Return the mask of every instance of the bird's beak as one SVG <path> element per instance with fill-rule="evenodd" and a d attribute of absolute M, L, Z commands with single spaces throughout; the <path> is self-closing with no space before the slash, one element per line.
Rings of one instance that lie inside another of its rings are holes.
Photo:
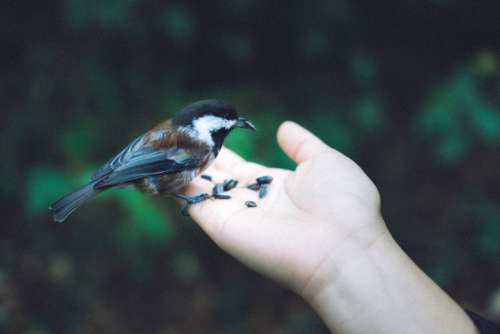
<path fill-rule="evenodd" d="M 247 119 L 243 117 L 239 117 L 237 123 L 236 121 L 235 127 L 244 128 L 250 129 L 254 131 L 256 130 L 256 127 Z"/>

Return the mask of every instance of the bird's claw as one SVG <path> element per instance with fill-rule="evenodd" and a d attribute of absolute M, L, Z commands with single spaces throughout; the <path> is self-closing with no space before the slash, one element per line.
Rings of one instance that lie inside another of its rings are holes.
<path fill-rule="evenodd" d="M 202 193 L 202 194 L 195 196 L 186 198 L 187 203 L 190 204 L 194 204 L 199 203 L 211 197 L 206 193 Z"/>
<path fill-rule="evenodd" d="M 189 215 L 188 210 L 190 206 L 194 204 L 199 203 L 211 197 L 211 196 L 206 193 L 202 193 L 202 194 L 195 196 L 190 197 L 186 196 L 181 197 L 185 202 L 181 207 L 181 214 L 184 216 L 189 217 Z"/>
<path fill-rule="evenodd" d="M 189 212 L 188 214 L 188 210 L 190 206 L 190 204 L 186 203 L 185 203 L 181 206 L 181 210 L 180 211 L 182 215 L 186 217 L 190 217 Z"/>

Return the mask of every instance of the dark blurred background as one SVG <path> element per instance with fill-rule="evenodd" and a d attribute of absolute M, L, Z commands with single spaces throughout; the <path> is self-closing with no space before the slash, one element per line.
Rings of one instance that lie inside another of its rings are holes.
<path fill-rule="evenodd" d="M 76 212 L 65 225 L 53 223 L 46 207 L 51 201 L 85 181 L 92 171 L 139 134 L 194 100 L 213 97 L 228 100 L 258 124 L 259 131 L 256 135 L 241 131 L 233 133 L 226 144 L 248 159 L 275 166 L 294 168 L 275 143 L 275 130 L 287 118 L 305 125 L 328 143 L 357 161 L 381 190 L 385 220 L 405 251 L 442 287 L 464 306 L 500 321 L 500 25 L 498 1 L 437 0 L 359 1 L 335 0 L 311 1 L 261 1 L 239 0 L 190 1 L 119 0 L 3 1 L 0 5 L 1 210 L 0 237 L 0 332 L 12 333 L 323 333 L 325 328 L 303 300 L 252 272 L 218 249 L 190 220 L 181 217 L 173 200 L 148 198 L 131 190 L 119 190 L 103 196 Z"/>

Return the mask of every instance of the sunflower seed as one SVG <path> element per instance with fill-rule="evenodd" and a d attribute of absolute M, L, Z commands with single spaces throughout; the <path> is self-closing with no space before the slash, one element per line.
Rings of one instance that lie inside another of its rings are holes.
<path fill-rule="evenodd" d="M 273 178 L 270 176 L 260 176 L 262 177 L 258 177 L 256 180 L 259 185 L 268 184 L 270 184 L 272 182 Z"/>
<path fill-rule="evenodd" d="M 216 193 L 217 194 L 215 194 L 212 196 L 216 199 L 229 199 L 232 197 L 229 195 Z"/>
<path fill-rule="evenodd" d="M 212 195 L 216 195 L 221 194 L 225 191 L 224 190 L 223 184 L 217 184 L 213 187 L 212 194 Z"/>
<path fill-rule="evenodd" d="M 245 204 L 247 207 L 252 208 L 257 207 L 257 204 L 253 201 L 246 201 Z"/>
<path fill-rule="evenodd" d="M 251 184 L 246 187 L 251 190 L 258 191 L 260 189 L 260 185 L 257 183 L 253 183 L 255 184 Z"/>
<path fill-rule="evenodd" d="M 261 198 L 261 199 L 265 197 L 266 196 L 268 192 L 268 188 L 267 184 L 263 184 L 260 188 L 259 193 L 259 198 Z"/>
<path fill-rule="evenodd" d="M 238 181 L 234 179 L 228 179 L 224 181 L 223 185 L 224 191 L 228 191 L 234 188 L 238 185 Z"/>
<path fill-rule="evenodd" d="M 212 177 L 209 175 L 204 174 L 200 176 L 202 177 L 200 178 L 210 181 L 212 181 Z"/>

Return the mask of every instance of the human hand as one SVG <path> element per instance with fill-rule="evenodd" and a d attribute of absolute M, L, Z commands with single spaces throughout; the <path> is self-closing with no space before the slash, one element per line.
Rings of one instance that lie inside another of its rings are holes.
<path fill-rule="evenodd" d="M 220 247 L 253 269 L 288 286 L 301 295 L 314 307 L 330 329 L 336 333 L 478 333 L 473 324 L 464 311 L 421 271 L 401 249 L 390 235 L 380 214 L 380 198 L 376 187 L 354 162 L 326 145 L 311 133 L 294 123 L 286 122 L 278 130 L 278 142 L 286 154 L 298 164 L 295 171 L 266 167 L 246 161 L 225 148 L 207 172 L 217 183 L 229 178 L 238 179 L 242 185 L 253 183 L 258 176 L 271 175 L 274 179 L 265 198 L 257 201 L 257 193 L 245 188 L 236 188 L 228 193 L 233 197 L 228 200 L 208 200 L 190 207 L 190 215 Z M 213 184 L 200 178 L 193 182 L 187 190 L 190 195 L 211 191 Z M 248 200 L 255 200 L 259 205 L 255 208 L 247 208 L 243 203 Z"/>
<path fill-rule="evenodd" d="M 270 175 L 274 178 L 266 197 L 258 201 L 257 193 L 243 187 L 234 189 L 227 193 L 233 197 L 228 200 L 208 200 L 190 207 L 190 215 L 220 247 L 250 267 L 289 286 L 307 299 L 318 293 L 326 283 L 335 278 L 330 276 L 339 270 L 348 255 L 345 251 L 353 247 L 367 248 L 379 238 L 388 234 L 380 215 L 380 198 L 376 187 L 354 162 L 325 144 L 308 131 L 292 122 L 286 122 L 278 129 L 278 143 L 290 158 L 298 164 L 295 171 L 267 167 L 246 161 L 231 151 L 223 149 L 211 168 L 205 173 L 212 176 L 215 182 L 221 182 L 225 179 L 234 178 L 240 181 L 240 185 L 252 184 L 258 176 Z M 212 184 L 198 177 L 186 191 L 191 195 L 204 192 L 211 193 Z M 255 208 L 247 208 L 243 203 L 248 200 L 254 200 L 259 205 Z"/>

